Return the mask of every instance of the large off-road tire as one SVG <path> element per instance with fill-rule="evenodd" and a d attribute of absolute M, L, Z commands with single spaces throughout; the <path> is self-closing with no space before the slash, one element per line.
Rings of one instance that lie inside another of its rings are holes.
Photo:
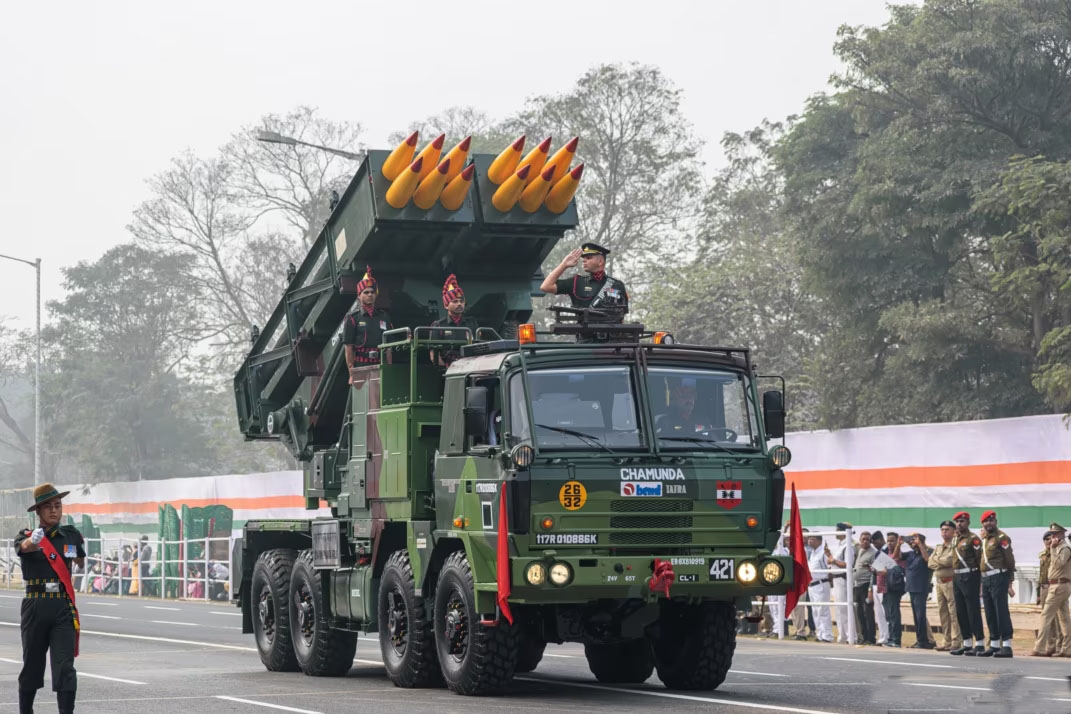
<path fill-rule="evenodd" d="M 532 635 L 528 633 L 522 633 L 519 647 L 517 663 L 515 670 L 516 674 L 531 672 L 535 670 L 543 658 L 547 642 L 537 636 Z"/>
<path fill-rule="evenodd" d="M 254 565 L 251 584 L 251 598 L 252 620 L 255 639 L 261 660 L 269 671 L 297 671 L 299 667 L 292 644 L 288 600 L 291 576 L 296 554 L 292 549 L 273 549 L 262 552 Z"/>
<path fill-rule="evenodd" d="M 448 688 L 457 694 L 478 696 L 497 692 L 507 687 L 512 680 L 516 669 L 520 645 L 518 628 L 511 624 L 503 617 L 496 626 L 487 627 L 480 623 L 480 616 L 475 607 L 474 581 L 469 563 L 463 550 L 449 555 L 440 573 L 435 596 L 435 642 L 442 673 Z"/>
<path fill-rule="evenodd" d="M 585 644 L 585 654 L 590 670 L 597 680 L 603 683 L 636 684 L 645 682 L 653 673 L 655 664 L 650 642 L 645 638 L 621 643 L 603 644 Z"/>
<path fill-rule="evenodd" d="M 321 576 L 313 568 L 313 555 L 311 550 L 304 550 L 299 555 L 293 567 L 290 584 L 289 615 L 293 648 L 299 667 L 308 676 L 342 676 L 351 669 L 357 647 L 357 634 L 330 628 L 326 603 L 322 595 Z"/>
<path fill-rule="evenodd" d="M 425 599 L 416 595 L 412 567 L 406 551 L 396 551 L 387 558 L 381 577 L 378 599 L 379 637 L 383 661 L 389 677 L 395 686 L 406 688 L 440 686 L 442 681 L 436 656 L 436 651 L 429 613 Z"/>
<path fill-rule="evenodd" d="M 735 610 L 732 604 L 705 602 L 697 605 L 666 604 L 660 618 L 660 635 L 654 642 L 655 661 L 659 678 L 667 688 L 686 690 L 715 690 L 724 680 L 731 665 L 736 642 Z"/>

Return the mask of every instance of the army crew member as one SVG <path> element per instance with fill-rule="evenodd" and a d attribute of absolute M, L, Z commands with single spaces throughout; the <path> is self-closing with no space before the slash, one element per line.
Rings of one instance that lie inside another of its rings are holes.
<path fill-rule="evenodd" d="M 1012 591 L 1013 575 L 1015 571 L 1015 561 L 1010 537 L 998 528 L 996 512 L 989 509 L 982 514 L 983 527 L 981 557 L 982 596 L 990 638 L 989 648 L 981 656 L 1012 657 L 1012 624 L 1010 616 L 1008 599 Z"/>
<path fill-rule="evenodd" d="M 37 690 L 43 686 L 46 654 L 51 650 L 51 676 L 60 714 L 70 714 L 74 710 L 77 682 L 74 660 L 77 653 L 78 620 L 70 569 L 71 562 L 83 567 L 85 554 L 83 536 L 72 526 L 61 526 L 62 500 L 69 492 L 60 492 L 49 482 L 34 488 L 34 504 L 27 510 L 36 511 L 39 523 L 37 529 L 21 531 L 15 539 L 15 547 L 19 556 L 26 592 L 21 608 L 21 632 L 23 651 L 23 667 L 18 679 L 20 713 L 31 712 Z"/>
<path fill-rule="evenodd" d="M 951 650 L 949 654 L 975 656 L 985 651 L 984 636 L 979 598 L 979 593 L 981 577 L 980 572 L 982 543 L 980 538 L 969 530 L 970 518 L 969 513 L 962 511 L 954 515 L 953 520 L 956 524 L 957 531 L 953 541 L 956 560 L 954 570 L 954 584 L 955 606 L 963 640 L 960 648 Z"/>
<path fill-rule="evenodd" d="M 1048 656 L 1048 647 L 1056 647 L 1056 656 L 1071 657 L 1071 628 L 1064 627 L 1059 637 L 1056 636 L 1056 626 L 1059 618 L 1065 617 L 1071 592 L 1071 548 L 1066 541 L 1066 529 L 1058 524 L 1052 523 L 1049 530 L 1050 540 L 1049 548 L 1050 552 L 1048 573 L 1049 581 L 1048 589 L 1043 606 L 1041 628 L 1032 654 L 1036 656 Z"/>
<path fill-rule="evenodd" d="M 343 325 L 343 340 L 346 362 L 349 369 L 359 366 L 377 364 L 381 361 L 379 347 L 384 333 L 392 328 L 390 317 L 386 311 L 375 307 L 379 292 L 377 282 L 373 276 L 371 267 L 367 265 L 365 274 L 357 286 L 359 303 L 358 308 L 345 317 Z"/>
<path fill-rule="evenodd" d="M 568 294 L 573 308 L 624 308 L 624 312 L 628 312 L 628 295 L 625 283 L 605 273 L 605 258 L 611 251 L 594 243 L 585 243 L 582 247 L 569 253 L 564 260 L 547 275 L 540 287 L 543 292 L 553 294 Z M 568 278 L 561 277 L 566 269 L 581 263 L 585 275 L 578 274 Z"/>
<path fill-rule="evenodd" d="M 433 331 L 434 339 L 455 340 L 461 340 L 466 338 L 465 333 L 459 328 L 467 328 L 470 336 L 474 338 L 478 325 L 475 319 L 464 315 L 466 307 L 465 295 L 459 285 L 455 275 L 451 274 L 446 280 L 442 289 L 442 300 L 447 313 L 447 317 L 433 322 L 431 326 L 447 328 L 453 327 L 458 329 L 445 329 Z M 456 347 L 440 351 L 432 351 L 432 360 L 443 366 L 448 366 L 460 357 L 460 352 Z"/>

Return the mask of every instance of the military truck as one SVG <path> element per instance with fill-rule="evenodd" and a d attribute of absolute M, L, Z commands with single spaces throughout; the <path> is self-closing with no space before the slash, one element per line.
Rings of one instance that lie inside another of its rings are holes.
<path fill-rule="evenodd" d="M 784 429 L 783 389 L 758 393 L 756 371 L 746 348 L 675 344 L 671 336 L 591 312 L 566 310 L 549 335 L 530 324 L 543 259 L 578 219 L 573 201 L 562 211 L 497 210 L 490 200 L 498 189 L 486 176 L 496 156 L 476 154 L 471 189 L 457 209 L 390 206 L 383 167 L 393 154 L 370 150 L 299 268 L 291 266 L 282 299 L 233 380 L 239 425 L 247 440 L 281 440 L 303 465 L 307 519 L 248 521 L 234 553 L 243 631 L 252 634 L 267 669 L 341 676 L 352 667 L 358 633 L 378 633 L 386 674 L 399 687 L 442 686 L 467 696 L 505 690 L 515 674 L 535 670 L 548 643 L 582 642 L 591 671 L 600 682 L 639 683 L 656 673 L 668 688 L 710 690 L 723 682 L 732 660 L 738 616 L 757 597 L 786 593 L 792 581 L 791 559 L 771 555 L 781 526 L 787 448 L 766 444 Z M 372 265 L 395 328 L 384 335 L 380 363 L 347 369 L 339 330 L 366 265 Z M 481 334 L 452 331 L 450 340 L 428 326 L 437 315 L 442 279 L 456 273 Z M 429 352 L 456 349 L 461 357 L 443 368 Z"/>

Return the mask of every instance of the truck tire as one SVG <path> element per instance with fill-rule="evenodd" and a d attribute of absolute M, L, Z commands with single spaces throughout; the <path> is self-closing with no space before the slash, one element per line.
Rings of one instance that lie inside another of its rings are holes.
<path fill-rule="evenodd" d="M 619 684 L 637 684 L 645 682 L 653 673 L 655 664 L 650 642 L 646 638 L 610 644 L 585 644 L 584 649 L 590 670 L 599 682 Z"/>
<path fill-rule="evenodd" d="M 488 627 L 480 623 L 480 614 L 476 611 L 474 581 L 469 563 L 464 551 L 457 551 L 447 557 L 439 576 L 435 597 L 435 641 L 442 673 L 448 688 L 456 694 L 478 696 L 498 692 L 508 686 L 512 680 L 516 669 L 520 644 L 518 628 L 502 618 L 497 625 Z"/>
<path fill-rule="evenodd" d="M 291 575 L 296 556 L 295 551 L 290 549 L 272 549 L 261 553 L 254 565 L 251 583 L 251 604 L 253 629 L 259 655 L 268 671 L 295 671 L 299 669 L 291 638 L 288 599 Z"/>
<path fill-rule="evenodd" d="M 667 688 L 686 690 L 714 690 L 723 682 L 731 665 L 736 642 L 735 609 L 731 603 L 705 602 L 697 605 L 667 604 L 660 618 L 661 634 L 654 642 L 655 659 L 659 678 Z"/>
<path fill-rule="evenodd" d="M 383 569 L 377 602 L 378 606 L 379 639 L 383 661 L 389 677 L 395 686 L 405 688 L 440 686 L 442 681 L 436 656 L 434 638 L 425 599 L 416 595 L 412 568 L 407 552 L 401 549 L 390 554 Z"/>
<path fill-rule="evenodd" d="M 356 652 L 357 638 L 355 633 L 330 628 L 326 602 L 323 598 L 321 576 L 313 568 L 313 555 L 311 550 L 302 550 L 293 567 L 290 584 L 289 615 L 294 653 L 299 667 L 308 676 L 342 676 L 351 669 Z"/>
<path fill-rule="evenodd" d="M 535 670 L 543 658 L 547 642 L 538 637 L 525 633 L 521 637 L 517 663 L 514 673 L 527 673 Z"/>

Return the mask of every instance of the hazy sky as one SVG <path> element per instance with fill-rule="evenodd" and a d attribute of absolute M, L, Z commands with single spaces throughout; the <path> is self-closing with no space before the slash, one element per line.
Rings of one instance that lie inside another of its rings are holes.
<path fill-rule="evenodd" d="M 0 36 L 0 253 L 43 259 L 43 300 L 62 297 L 60 267 L 99 257 L 108 247 L 130 240 L 125 228 L 135 207 L 148 196 L 144 181 L 185 148 L 211 155 L 237 128 L 302 104 L 318 107 L 323 117 L 360 120 L 368 144 L 382 146 L 388 134 L 449 106 L 471 104 L 499 118 L 519 108 L 526 96 L 566 91 L 587 68 L 598 63 L 636 61 L 657 65 L 684 91 L 683 111 L 706 144 L 704 156 L 711 168 L 720 162 L 720 134 L 800 111 L 806 97 L 825 88 L 828 76 L 838 68 L 831 50 L 839 24 L 882 25 L 887 16 L 884 3 L 871 0 L 709 0 L 702 2 L 438 2 L 198 2 L 61 2 L 5 4 Z M 33 325 L 33 268 L 0 259 L 0 313 L 22 328 Z"/>

